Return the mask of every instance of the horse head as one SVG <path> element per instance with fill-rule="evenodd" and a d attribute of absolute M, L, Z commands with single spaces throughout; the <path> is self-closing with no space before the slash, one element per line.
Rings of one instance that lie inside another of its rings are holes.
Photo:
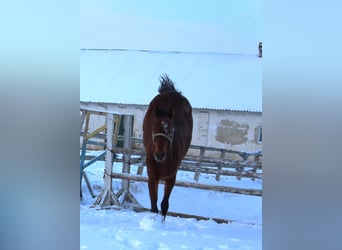
<path fill-rule="evenodd" d="M 154 159 L 158 162 L 163 162 L 167 157 L 167 155 L 170 150 L 171 149 L 174 135 L 174 127 L 172 121 L 169 117 L 156 117 L 152 126 L 152 138 L 154 153 Z"/>

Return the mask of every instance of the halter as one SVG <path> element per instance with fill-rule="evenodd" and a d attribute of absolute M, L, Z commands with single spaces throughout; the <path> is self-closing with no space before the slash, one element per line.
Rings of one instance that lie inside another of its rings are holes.
<path fill-rule="evenodd" d="M 171 146 L 172 144 L 174 132 L 174 129 L 172 129 L 171 133 L 168 134 L 170 135 L 163 133 L 156 133 L 152 132 L 152 141 L 154 141 L 155 137 L 160 136 L 167 138 Z"/>

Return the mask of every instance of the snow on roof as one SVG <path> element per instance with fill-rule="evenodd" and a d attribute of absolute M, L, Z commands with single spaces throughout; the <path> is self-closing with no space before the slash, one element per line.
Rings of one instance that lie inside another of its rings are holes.
<path fill-rule="evenodd" d="M 165 73 L 175 82 L 175 86 L 191 103 L 194 108 L 204 107 L 211 109 L 224 109 L 258 111 L 262 111 L 262 79 L 261 60 L 258 55 L 194 52 L 164 51 L 138 50 L 112 49 L 80 49 L 80 101 L 102 102 L 136 104 L 148 104 L 158 92 L 160 75 Z"/>

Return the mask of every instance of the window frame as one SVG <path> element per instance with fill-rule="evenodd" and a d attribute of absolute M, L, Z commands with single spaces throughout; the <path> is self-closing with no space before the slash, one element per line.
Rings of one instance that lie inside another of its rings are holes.
<path fill-rule="evenodd" d="M 262 126 L 260 126 L 258 127 L 257 138 L 257 142 L 258 144 L 262 144 Z"/>

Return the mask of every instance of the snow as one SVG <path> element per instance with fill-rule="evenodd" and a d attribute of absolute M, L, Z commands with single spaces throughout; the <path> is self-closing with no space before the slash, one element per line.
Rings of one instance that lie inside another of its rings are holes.
<path fill-rule="evenodd" d="M 234 221 L 229 224 L 219 224 L 212 220 L 204 220 L 188 219 L 177 217 L 167 216 L 164 222 L 161 216 L 148 212 L 135 212 L 130 209 L 102 209 L 91 207 L 96 199 L 91 197 L 83 180 L 82 186 L 83 190 L 83 199 L 80 204 L 80 243 L 81 249 L 262 249 L 261 243 L 262 229 L 262 197 L 201 190 L 189 188 L 175 187 L 171 195 L 169 211 L 203 216 L 213 218 L 220 218 Z M 221 176 L 221 180 L 217 182 L 214 175 L 201 174 L 199 179 L 200 183 L 262 189 L 262 181 L 246 179 L 237 180 L 235 177 Z M 103 184 L 104 162 L 97 162 L 85 169 L 96 195 L 100 194 Z M 130 190 L 133 195 L 143 207 L 149 208 L 149 201 L 147 183 L 139 182 L 131 182 Z M 176 178 L 180 180 L 193 181 L 194 173 L 179 171 Z M 113 189 L 116 193 L 121 187 L 121 180 L 113 179 Z M 114 163 L 113 172 L 121 171 L 122 163 Z M 159 204 L 163 193 L 163 185 L 159 184 Z M 137 166 L 132 165 L 131 173 L 136 173 Z M 142 176 L 147 176 L 145 168 Z"/>
<path fill-rule="evenodd" d="M 194 108 L 228 109 L 258 111 L 262 111 L 262 60 L 255 54 L 250 55 L 244 54 L 204 53 L 177 53 L 161 51 L 160 52 L 132 50 L 80 50 L 80 100 L 84 101 L 138 104 L 148 104 L 157 93 L 160 76 L 165 73 L 175 82 L 176 86 L 188 99 Z M 203 98 L 207 96 L 212 98 Z"/>

